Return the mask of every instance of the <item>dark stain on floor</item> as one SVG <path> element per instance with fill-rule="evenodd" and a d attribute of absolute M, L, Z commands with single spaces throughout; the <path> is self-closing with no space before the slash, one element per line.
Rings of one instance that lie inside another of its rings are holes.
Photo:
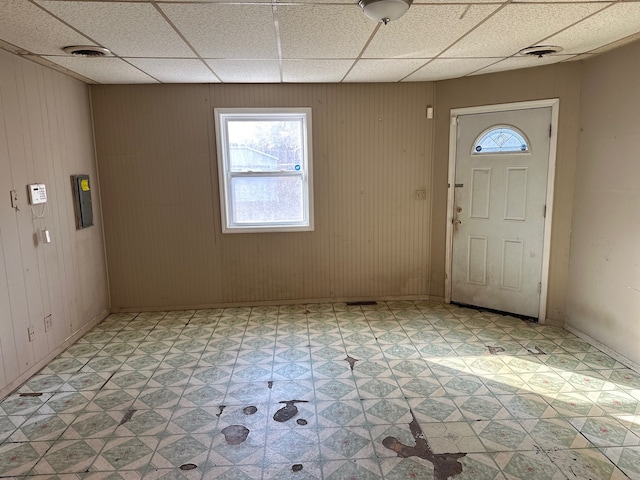
<path fill-rule="evenodd" d="M 355 364 L 359 360 L 347 355 L 347 357 L 343 360 L 346 360 L 349 364 L 352 371 L 354 370 Z"/>
<path fill-rule="evenodd" d="M 298 409 L 295 405 L 295 403 L 308 403 L 308 401 L 302 400 L 290 400 L 278 402 L 286 404 L 281 408 L 274 414 L 273 419 L 278 422 L 286 422 L 292 418 L 298 413 Z"/>
<path fill-rule="evenodd" d="M 396 438 L 391 436 L 384 438 L 382 442 L 385 447 L 397 453 L 397 457 L 406 458 L 414 456 L 431 462 L 434 466 L 434 480 L 446 480 L 461 473 L 463 469 L 462 464 L 457 460 L 467 455 L 466 453 L 453 453 L 435 454 L 431 449 L 427 440 L 412 411 L 411 412 L 413 419 L 409 425 L 410 430 L 414 438 L 416 443 L 413 447 L 403 444 Z"/>
<path fill-rule="evenodd" d="M 295 422 L 299 425 L 303 425 L 301 426 L 307 425 L 307 420 L 303 419 L 299 419 Z"/>
<path fill-rule="evenodd" d="M 245 415 L 252 415 L 256 413 L 257 411 L 257 407 L 253 406 L 248 406 L 244 408 L 242 410 Z"/>
<path fill-rule="evenodd" d="M 39 397 L 43 395 L 41 392 L 34 392 L 32 393 L 20 393 L 19 396 L 22 397 Z"/>
<path fill-rule="evenodd" d="M 301 464 L 294 464 L 292 467 L 292 471 L 294 472 L 298 472 L 302 470 L 303 469 L 303 465 Z"/>
<path fill-rule="evenodd" d="M 221 430 L 225 438 L 226 442 L 230 445 L 237 445 L 243 443 L 247 438 L 250 432 L 249 429 L 242 425 L 230 425 Z"/>
<path fill-rule="evenodd" d="M 133 416 L 137 410 L 133 409 L 132 410 L 128 410 L 124 415 L 122 419 L 119 424 L 119 426 L 124 424 L 130 421 Z"/>
<path fill-rule="evenodd" d="M 219 413 L 216 414 L 217 417 L 219 417 L 221 416 L 223 412 L 226 407 L 226 405 L 221 405 L 217 408 L 219 408 Z"/>
<path fill-rule="evenodd" d="M 534 355 L 546 355 L 546 354 L 543 350 L 536 346 L 534 347 L 536 351 L 529 349 L 527 349 L 529 353 L 533 354 Z"/>
<path fill-rule="evenodd" d="M 271 389 L 272 389 L 273 385 L 273 381 L 269 381 L 267 382 L 268 384 L 268 388 Z"/>
<path fill-rule="evenodd" d="M 197 468 L 197 465 L 192 463 L 188 463 L 180 465 L 180 470 L 187 471 L 192 470 Z"/>
<path fill-rule="evenodd" d="M 506 350 L 502 347 L 499 347 L 487 346 L 487 348 L 490 354 L 493 355 L 504 352 Z"/>

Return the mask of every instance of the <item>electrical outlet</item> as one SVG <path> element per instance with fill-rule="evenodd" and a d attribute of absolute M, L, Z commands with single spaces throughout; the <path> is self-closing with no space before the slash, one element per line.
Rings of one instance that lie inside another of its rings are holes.
<path fill-rule="evenodd" d="M 44 318 L 44 324 L 45 332 L 47 332 L 53 328 L 52 319 L 52 314 L 48 315 Z"/>
<path fill-rule="evenodd" d="M 17 210 L 19 210 L 19 208 L 18 195 L 16 190 L 12 190 L 10 191 L 11 201 L 11 207 Z"/>
<path fill-rule="evenodd" d="M 416 190 L 415 193 L 415 199 L 418 200 L 426 200 L 427 196 L 427 191 L 423 189 L 424 190 Z"/>
<path fill-rule="evenodd" d="M 33 342 L 35 335 L 35 329 L 33 326 L 29 326 L 28 329 L 28 334 L 29 342 Z"/>

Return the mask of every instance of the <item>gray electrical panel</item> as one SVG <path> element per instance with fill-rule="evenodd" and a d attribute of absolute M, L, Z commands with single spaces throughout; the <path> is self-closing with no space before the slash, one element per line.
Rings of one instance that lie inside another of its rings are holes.
<path fill-rule="evenodd" d="M 88 175 L 74 175 L 71 177 L 75 203 L 76 218 L 77 224 L 77 229 L 82 229 L 93 225 L 93 218 L 90 183 Z"/>

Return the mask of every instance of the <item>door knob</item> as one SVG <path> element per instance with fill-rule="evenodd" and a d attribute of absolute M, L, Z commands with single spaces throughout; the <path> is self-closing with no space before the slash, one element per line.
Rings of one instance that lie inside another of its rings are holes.
<path fill-rule="evenodd" d="M 458 225 L 462 223 L 461 220 L 457 219 L 456 219 L 452 222 L 454 225 Z"/>

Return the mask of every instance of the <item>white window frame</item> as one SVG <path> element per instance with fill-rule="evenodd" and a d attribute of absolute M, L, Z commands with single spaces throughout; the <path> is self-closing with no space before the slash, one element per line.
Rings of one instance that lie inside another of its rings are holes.
<path fill-rule="evenodd" d="M 312 164 L 312 137 L 311 108 L 214 108 L 218 163 L 218 172 L 222 228 L 223 233 L 295 232 L 314 231 Z M 302 157 L 299 171 L 259 171 L 231 172 L 229 166 L 230 161 L 227 122 L 231 120 L 286 120 L 288 119 L 298 119 L 302 121 Z M 231 211 L 231 181 L 233 177 L 280 177 L 282 176 L 298 176 L 302 179 L 303 192 L 302 199 L 303 219 L 297 222 L 234 223 Z"/>

